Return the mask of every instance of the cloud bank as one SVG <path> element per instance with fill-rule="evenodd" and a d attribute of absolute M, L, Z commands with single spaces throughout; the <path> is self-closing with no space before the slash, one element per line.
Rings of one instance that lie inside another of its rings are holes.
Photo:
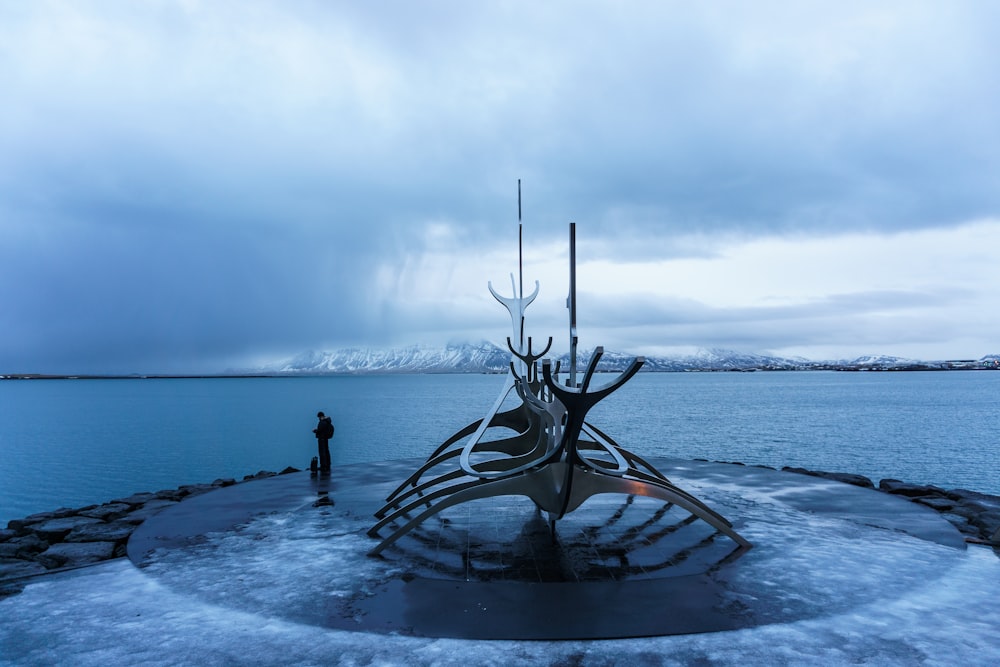
<path fill-rule="evenodd" d="M 524 186 L 525 279 L 542 281 L 542 295 L 528 314 L 539 335 L 561 336 L 565 326 L 567 222 L 578 222 L 581 334 L 588 342 L 637 351 L 708 345 L 826 358 L 871 352 L 940 359 L 996 353 L 998 278 L 989 258 L 1000 236 L 1000 137 L 993 111 L 1000 100 L 999 49 L 991 34 L 1000 10 L 977 2 L 860 3 L 609 3 L 414 3 L 224 2 L 4 3 L 0 13 L 0 372 L 206 372 L 314 349 L 506 336 L 506 316 L 485 290 L 487 280 L 506 289 L 517 266 L 517 178 Z"/>

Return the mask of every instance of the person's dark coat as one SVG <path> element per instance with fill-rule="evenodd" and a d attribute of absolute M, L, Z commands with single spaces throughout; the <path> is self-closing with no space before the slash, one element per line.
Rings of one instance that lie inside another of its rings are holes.
<path fill-rule="evenodd" d="M 315 431 L 317 439 L 324 439 L 328 440 L 334 436 L 334 428 L 331 417 L 328 416 L 321 419 Z"/>

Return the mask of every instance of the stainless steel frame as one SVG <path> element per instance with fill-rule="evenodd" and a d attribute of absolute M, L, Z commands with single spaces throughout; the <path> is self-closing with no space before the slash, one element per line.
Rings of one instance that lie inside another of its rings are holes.
<path fill-rule="evenodd" d="M 554 534 L 556 522 L 594 495 L 610 493 L 651 497 L 682 508 L 745 548 L 752 547 L 723 516 L 671 482 L 660 471 L 585 420 L 589 410 L 632 378 L 644 363 L 643 357 L 636 358 L 627 370 L 602 387 L 592 390 L 590 386 L 604 349 L 597 347 L 578 386 L 574 358 L 566 387 L 558 381 L 559 366 L 543 360 L 539 374 L 538 362 L 551 348 L 552 338 L 541 352 L 534 352 L 531 338 L 524 340 L 524 311 L 538 294 L 538 282 L 530 296 L 518 295 L 512 274 L 513 298 L 501 297 L 489 283 L 489 291 L 510 313 L 517 346 L 508 338 L 512 359 L 500 395 L 485 417 L 464 427 L 440 445 L 420 467 L 387 497 L 386 504 L 375 513 L 378 522 L 368 531 L 369 536 L 383 539 L 368 553 L 375 556 L 434 515 L 451 506 L 480 499 L 512 495 L 526 496 L 548 515 L 550 528 Z M 514 409 L 500 411 L 514 390 L 522 402 Z M 498 439 L 483 440 L 490 429 L 514 433 Z M 575 313 L 571 312 L 571 347 L 576 344 Z M 571 226 L 571 264 L 575 264 L 575 235 Z M 575 311 L 575 296 L 571 288 L 570 309 Z M 383 538 L 382 530 L 392 530 Z"/>

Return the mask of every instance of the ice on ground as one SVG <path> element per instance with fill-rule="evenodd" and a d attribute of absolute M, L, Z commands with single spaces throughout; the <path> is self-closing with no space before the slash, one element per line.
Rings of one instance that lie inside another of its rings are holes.
<path fill-rule="evenodd" d="M 684 480 L 684 486 L 721 504 L 725 512 L 740 517 L 739 531 L 757 545 L 725 574 L 734 605 L 765 615 L 763 625 L 738 631 L 625 640 L 533 642 L 434 639 L 330 629 L 286 610 L 340 611 L 357 589 L 393 576 L 393 562 L 363 557 L 370 544 L 357 527 L 365 522 L 324 508 L 297 514 L 294 522 L 281 513 L 260 515 L 234 531 L 207 535 L 200 544 L 156 555 L 143 570 L 125 559 L 30 580 L 21 593 L 0 600 L 0 664 L 7 665 L 393 665 L 474 665 L 567 664 L 594 665 L 1000 665 L 1000 561 L 992 550 L 978 546 L 963 550 L 830 514 L 805 512 L 787 501 L 788 493 L 703 488 L 696 480 Z"/>
<path fill-rule="evenodd" d="M 972 548 L 942 576 L 886 601 L 874 589 L 870 602 L 844 612 L 791 623 L 779 623 L 732 632 L 627 640 L 552 642 L 470 641 L 379 635 L 325 629 L 257 613 L 240 611 L 172 590 L 124 559 L 81 570 L 38 578 L 20 594 L 0 601 L 0 665 L 207 665 L 508 665 L 529 664 L 638 665 L 848 665 L 1000 665 L 1000 561 L 989 549 Z M 883 562 L 875 552 L 872 563 L 879 568 L 907 566 Z M 839 555 L 829 553 L 816 567 L 830 566 Z"/>

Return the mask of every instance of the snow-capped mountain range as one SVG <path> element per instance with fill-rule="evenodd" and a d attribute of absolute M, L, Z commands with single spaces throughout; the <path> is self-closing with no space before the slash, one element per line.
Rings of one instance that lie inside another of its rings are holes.
<path fill-rule="evenodd" d="M 367 373 L 479 373 L 502 372 L 507 369 L 511 353 L 491 343 L 483 342 L 476 344 L 454 344 L 441 348 L 418 346 L 390 349 L 349 348 L 330 352 L 320 352 L 312 351 L 301 354 L 286 362 L 260 370 L 282 374 Z"/>
<path fill-rule="evenodd" d="M 294 375 L 417 373 L 506 373 L 511 356 L 508 350 L 490 342 L 450 344 L 443 348 L 419 346 L 389 349 L 350 348 L 326 352 L 309 351 L 286 361 L 243 372 L 259 374 Z M 668 357 L 646 357 L 642 372 L 790 370 L 836 369 L 841 370 L 941 370 L 983 368 L 1000 367 L 1000 355 L 990 355 L 977 360 L 947 361 L 921 361 L 888 356 L 864 356 L 853 360 L 819 361 L 743 353 L 720 349 L 705 349 L 691 355 Z M 598 366 L 598 371 L 622 371 L 631 363 L 635 355 L 606 350 Z M 577 367 L 585 369 L 593 350 L 579 350 Z M 568 354 L 552 358 L 568 368 Z"/>

